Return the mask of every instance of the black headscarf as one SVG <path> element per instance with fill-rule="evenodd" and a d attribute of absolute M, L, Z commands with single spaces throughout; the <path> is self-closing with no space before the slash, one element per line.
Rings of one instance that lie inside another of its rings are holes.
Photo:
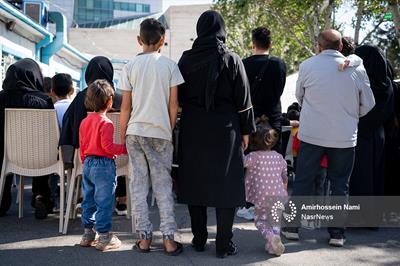
<path fill-rule="evenodd" d="M 225 44 L 226 38 L 225 24 L 221 15 L 215 11 L 210 10 L 202 13 L 197 23 L 196 29 L 198 37 L 194 42 L 191 50 L 187 51 L 186 53 L 194 63 L 192 66 L 193 71 L 201 65 L 208 64 L 209 66 L 205 92 L 205 106 L 207 111 L 214 107 L 214 100 L 218 79 L 226 63 L 225 55 L 229 52 Z"/>
<path fill-rule="evenodd" d="M 64 115 L 63 120 L 61 131 L 60 141 L 60 145 L 71 145 L 78 149 L 79 146 L 79 129 L 81 121 L 87 116 L 87 111 L 84 104 L 85 99 L 86 95 L 87 89 L 82 90 L 84 91 L 79 92 L 72 102 Z M 113 67 L 111 62 L 108 58 L 101 56 L 97 56 L 90 60 L 85 73 L 85 79 L 88 86 L 96 80 L 99 79 L 106 79 L 113 86 L 113 78 L 114 72 Z M 117 104 L 121 105 L 120 95 L 116 94 L 115 95 L 113 104 L 113 108 L 117 110 L 117 109 L 121 108 Z"/>
<path fill-rule="evenodd" d="M 5 91 L 9 91 L 25 93 L 43 91 L 43 86 L 44 82 L 40 67 L 33 59 L 25 58 L 11 65 L 8 69 L 6 73 L 5 79 L 2 86 Z"/>
<path fill-rule="evenodd" d="M 114 71 L 113 66 L 110 60 L 107 58 L 103 56 L 96 56 L 90 60 L 85 73 L 85 80 L 88 86 L 96 80 L 99 79 L 106 79 L 112 86 L 113 84 L 113 79 Z"/>

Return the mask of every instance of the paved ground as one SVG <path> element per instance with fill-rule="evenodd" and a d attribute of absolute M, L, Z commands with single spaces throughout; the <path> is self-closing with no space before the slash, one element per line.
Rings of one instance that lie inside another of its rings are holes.
<path fill-rule="evenodd" d="M 30 191 L 27 187 L 25 192 L 26 206 L 24 213 L 25 217 L 21 219 L 17 219 L 17 209 L 14 205 L 8 216 L 0 218 L 0 265 L 116 265 L 120 266 L 127 265 L 325 265 L 400 265 L 400 229 L 382 229 L 378 231 L 360 230 L 352 230 L 347 232 L 348 240 L 344 248 L 332 248 L 327 245 L 328 237 L 326 230 L 301 230 L 302 240 L 297 242 L 286 242 L 286 253 L 279 258 L 270 256 L 263 251 L 263 240 L 251 222 L 237 218 L 234 227 L 234 241 L 239 245 L 240 251 L 238 255 L 221 260 L 215 257 L 215 215 L 213 209 L 209 208 L 209 241 L 206 251 L 202 253 L 195 253 L 189 245 L 191 240 L 190 223 L 185 205 L 176 205 L 176 212 L 179 229 L 177 240 L 185 244 L 184 253 L 178 257 L 167 257 L 162 253 L 161 236 L 159 232 L 155 233 L 155 250 L 149 254 L 139 254 L 132 250 L 134 235 L 130 233 L 130 221 L 123 217 L 114 217 L 113 222 L 114 229 L 124 244 L 121 249 L 102 253 L 90 248 L 81 248 L 76 245 L 80 239 L 81 230 L 79 220 L 71 221 L 69 234 L 65 236 L 58 234 L 58 217 L 54 215 L 45 220 L 38 221 L 34 219 L 32 210 L 29 206 Z M 152 207 L 151 212 L 151 218 L 154 223 L 155 228 L 158 228 L 157 207 Z"/>

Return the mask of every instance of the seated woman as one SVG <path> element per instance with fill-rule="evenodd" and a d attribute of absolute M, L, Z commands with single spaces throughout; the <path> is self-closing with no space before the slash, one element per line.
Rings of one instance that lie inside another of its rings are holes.
<path fill-rule="evenodd" d="M 4 128 L 4 112 L 5 108 L 21 108 L 44 109 L 54 109 L 52 99 L 44 93 L 43 88 L 44 82 L 40 67 L 34 60 L 26 58 L 15 63 L 8 68 L 5 79 L 3 83 L 3 91 L 0 92 L 0 124 L 2 129 Z M 42 176 L 33 178 L 32 185 L 32 205 L 35 209 L 35 216 L 38 220 L 46 218 L 48 213 L 53 209 L 53 203 L 50 199 L 50 191 L 48 183 L 48 176 Z M 11 206 L 11 195 L 12 175 L 8 175 L 4 187 L 4 192 L 0 208 L 0 216 L 4 216 Z M 2 166 L 4 151 L 4 129 L 0 131 L 0 169 Z"/>
<path fill-rule="evenodd" d="M 87 115 L 87 110 L 84 104 L 87 89 L 86 87 L 83 91 L 79 92 L 70 105 L 64 115 L 61 129 L 60 146 L 72 146 L 75 148 L 79 148 L 79 129 L 81 122 Z M 114 69 L 112 64 L 108 58 L 101 56 L 96 56 L 88 64 L 85 74 L 85 80 L 88 86 L 89 85 L 98 79 L 104 79 L 113 85 Z M 127 211 L 126 200 L 126 191 L 124 178 L 118 176 L 117 190 L 116 188 L 117 205 L 115 210 L 118 215 L 126 215 Z M 112 111 L 119 111 L 120 109 L 122 98 L 121 94 L 116 93 L 113 98 L 113 107 Z M 73 162 L 73 153 L 71 157 L 66 161 Z"/>

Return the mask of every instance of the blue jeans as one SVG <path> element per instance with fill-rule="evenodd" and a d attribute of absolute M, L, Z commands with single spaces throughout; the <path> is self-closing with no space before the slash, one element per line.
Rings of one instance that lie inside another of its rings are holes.
<path fill-rule="evenodd" d="M 106 233 L 110 231 L 112 226 L 112 216 L 115 197 L 116 181 L 116 168 L 114 160 L 104 157 L 88 156 L 84 162 L 82 187 L 83 195 L 82 210 L 83 208 L 82 219 L 82 225 L 86 228 L 93 228 L 94 224 L 98 233 Z"/>

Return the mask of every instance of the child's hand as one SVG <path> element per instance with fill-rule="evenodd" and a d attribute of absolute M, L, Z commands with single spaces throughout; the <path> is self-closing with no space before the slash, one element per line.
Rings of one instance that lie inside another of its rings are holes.
<path fill-rule="evenodd" d="M 339 71 L 343 71 L 349 66 L 350 62 L 351 61 L 347 59 L 346 58 L 342 64 L 339 64 Z"/>
<path fill-rule="evenodd" d="M 243 135 L 242 137 L 242 141 L 243 151 L 247 150 L 249 141 L 249 135 Z"/>

